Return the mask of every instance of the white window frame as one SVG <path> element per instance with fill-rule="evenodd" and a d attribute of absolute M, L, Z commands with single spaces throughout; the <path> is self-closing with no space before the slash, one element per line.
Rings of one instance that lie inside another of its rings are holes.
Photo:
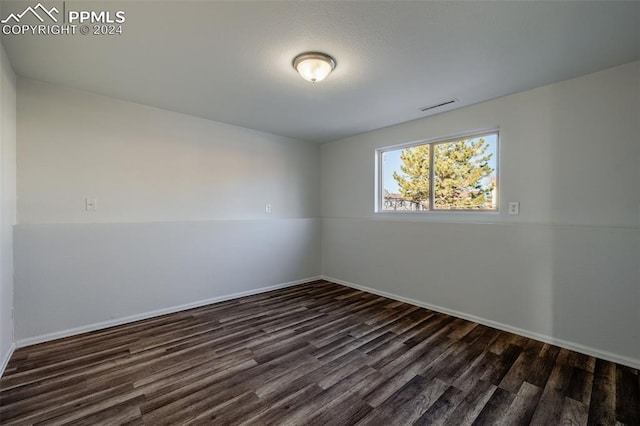
<path fill-rule="evenodd" d="M 499 213 L 499 193 L 500 181 L 499 177 L 500 157 L 500 132 L 498 128 L 493 129 L 470 132 L 442 138 L 427 139 L 389 146 L 376 149 L 375 210 L 376 213 L 399 215 L 407 214 L 412 215 L 422 215 L 450 213 Z M 496 145 L 495 149 L 496 163 L 495 171 L 496 181 L 495 193 L 496 197 L 494 209 L 434 209 L 434 187 L 433 183 L 434 175 L 434 149 L 429 149 L 430 175 L 430 184 L 429 209 L 425 210 L 383 210 L 384 198 L 383 175 L 383 154 L 386 152 L 409 148 L 424 145 L 429 145 L 432 147 L 438 144 L 455 142 L 464 139 L 472 139 L 482 137 L 488 135 L 496 135 Z"/>

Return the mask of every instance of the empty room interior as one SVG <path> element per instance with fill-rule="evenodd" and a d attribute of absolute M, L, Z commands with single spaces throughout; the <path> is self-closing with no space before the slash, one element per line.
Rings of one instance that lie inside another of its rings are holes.
<path fill-rule="evenodd" d="M 0 149 L 0 425 L 237 425 L 529 425 L 640 425 L 640 2 L 636 1 L 1 1 Z"/>

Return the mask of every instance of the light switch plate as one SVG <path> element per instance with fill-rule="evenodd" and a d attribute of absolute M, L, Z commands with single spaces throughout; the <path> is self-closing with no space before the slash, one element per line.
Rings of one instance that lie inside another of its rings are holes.
<path fill-rule="evenodd" d="M 97 209 L 97 199 L 87 198 L 85 200 L 85 207 L 86 211 L 96 211 Z"/>

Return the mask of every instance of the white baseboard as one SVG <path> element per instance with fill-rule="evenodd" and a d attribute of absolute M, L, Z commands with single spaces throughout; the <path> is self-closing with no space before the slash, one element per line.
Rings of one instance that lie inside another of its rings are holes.
<path fill-rule="evenodd" d="M 428 309 L 434 311 L 447 314 L 494 328 L 512 333 L 584 354 L 631 367 L 635 369 L 640 369 L 640 359 L 632 358 L 605 351 L 595 348 L 571 342 L 519 328 L 487 319 L 423 302 L 418 300 L 407 298 L 372 288 L 331 277 L 322 275 L 321 279 L 385 297 Z"/>
<path fill-rule="evenodd" d="M 2 377 L 10 359 L 13 353 L 16 348 L 16 344 L 12 342 L 11 346 L 7 352 L 0 361 L 0 378 Z"/>
<path fill-rule="evenodd" d="M 20 348 L 75 335 L 107 328 L 177 312 L 195 308 L 215 303 L 257 294 L 315 281 L 321 279 L 320 275 L 290 282 L 278 284 L 257 289 L 225 295 L 171 307 L 156 310 L 130 316 L 115 319 L 74 328 L 18 340 L 15 344 L 16 347 Z"/>

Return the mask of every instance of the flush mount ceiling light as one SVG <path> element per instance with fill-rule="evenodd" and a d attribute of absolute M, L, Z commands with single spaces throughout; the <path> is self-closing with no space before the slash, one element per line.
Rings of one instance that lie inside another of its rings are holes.
<path fill-rule="evenodd" d="M 334 59 L 328 55 L 318 52 L 306 52 L 296 56 L 293 60 L 293 66 L 304 79 L 312 83 L 318 82 L 326 78 L 329 73 L 336 67 L 336 63 Z"/>

